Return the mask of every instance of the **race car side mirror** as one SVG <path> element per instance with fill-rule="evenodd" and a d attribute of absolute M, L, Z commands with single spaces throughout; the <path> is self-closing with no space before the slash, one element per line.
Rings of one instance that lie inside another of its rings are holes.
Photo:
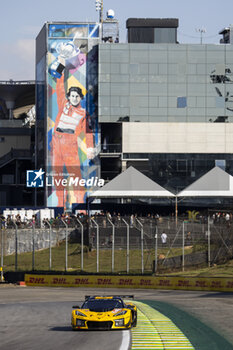
<path fill-rule="evenodd" d="M 72 308 L 77 309 L 81 308 L 77 305 L 74 306 L 72 306 Z"/>
<path fill-rule="evenodd" d="M 132 309 L 134 309 L 134 306 L 130 305 L 125 305 L 125 308 Z"/>

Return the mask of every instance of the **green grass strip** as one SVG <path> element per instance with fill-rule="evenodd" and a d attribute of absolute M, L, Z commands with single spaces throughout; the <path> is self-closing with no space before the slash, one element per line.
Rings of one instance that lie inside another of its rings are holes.
<path fill-rule="evenodd" d="M 132 349 L 160 349 L 167 350 L 171 349 L 176 350 L 189 350 L 194 349 L 190 342 L 186 337 L 174 323 L 167 317 L 152 307 L 144 303 L 135 301 L 134 303 L 137 305 L 138 311 L 138 323 L 137 327 L 132 329 Z"/>
<path fill-rule="evenodd" d="M 189 340 L 193 346 L 197 350 L 233 350 L 233 345 L 229 342 L 222 336 L 196 318 L 192 316 L 188 313 L 176 307 L 171 304 L 159 301 L 143 300 L 143 303 L 148 305 L 148 307 L 152 307 L 156 311 L 161 313 L 165 316 L 172 320 L 172 321 L 183 333 Z"/>

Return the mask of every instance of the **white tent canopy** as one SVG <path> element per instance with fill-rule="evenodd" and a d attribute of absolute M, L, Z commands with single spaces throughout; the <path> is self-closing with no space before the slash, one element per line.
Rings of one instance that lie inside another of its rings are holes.
<path fill-rule="evenodd" d="M 102 198 L 117 198 L 150 197 L 174 197 L 174 194 L 171 193 L 131 166 L 126 170 L 117 176 L 115 178 L 100 189 L 89 195 L 89 197 Z"/>
<path fill-rule="evenodd" d="M 179 197 L 220 197 L 218 196 L 224 197 L 228 197 L 233 196 L 233 177 L 218 167 L 215 167 L 200 178 L 176 195 Z"/>

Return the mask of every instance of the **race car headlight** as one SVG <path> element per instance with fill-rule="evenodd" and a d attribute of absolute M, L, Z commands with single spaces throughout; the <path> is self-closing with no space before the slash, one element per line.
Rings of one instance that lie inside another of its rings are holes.
<path fill-rule="evenodd" d="M 85 317 L 87 316 L 79 311 L 77 311 L 75 312 L 77 316 L 80 316 Z"/>
<path fill-rule="evenodd" d="M 77 319 L 76 322 L 76 326 L 81 327 L 85 327 L 85 321 L 80 319 Z"/>
<path fill-rule="evenodd" d="M 119 320 L 115 320 L 115 326 L 118 327 L 124 326 L 124 319 L 117 319 Z"/>
<path fill-rule="evenodd" d="M 123 311 L 121 311 L 115 314 L 114 317 L 124 315 L 128 312 L 125 310 Z"/>

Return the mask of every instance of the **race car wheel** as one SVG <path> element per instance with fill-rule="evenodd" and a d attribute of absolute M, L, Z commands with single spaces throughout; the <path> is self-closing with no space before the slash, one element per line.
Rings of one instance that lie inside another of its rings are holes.
<path fill-rule="evenodd" d="M 132 323 L 132 327 L 136 327 L 137 325 L 137 314 L 133 314 L 132 312 L 132 319 L 133 319 Z"/>

